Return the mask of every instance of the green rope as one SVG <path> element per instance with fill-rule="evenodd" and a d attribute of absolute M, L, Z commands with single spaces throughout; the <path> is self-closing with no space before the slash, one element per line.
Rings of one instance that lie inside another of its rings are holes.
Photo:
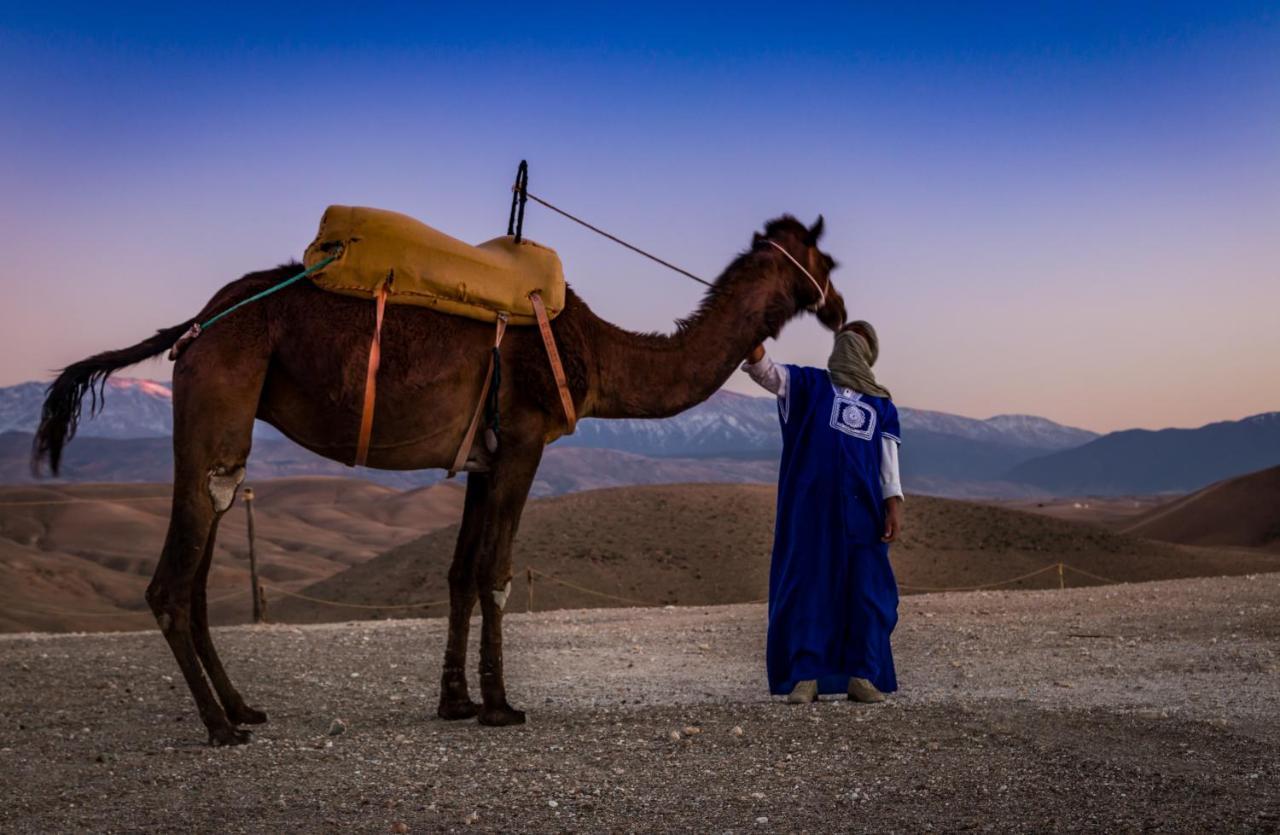
<path fill-rule="evenodd" d="M 320 270 L 338 258 L 342 252 L 338 252 L 328 257 L 298 274 L 282 282 L 237 303 L 210 318 L 199 326 L 201 331 L 207 330 L 211 325 L 242 307 L 272 294 Z"/>

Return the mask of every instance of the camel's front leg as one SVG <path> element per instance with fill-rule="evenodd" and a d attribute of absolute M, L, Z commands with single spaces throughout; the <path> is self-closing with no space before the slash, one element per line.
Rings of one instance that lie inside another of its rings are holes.
<path fill-rule="evenodd" d="M 477 586 L 483 619 L 481 636 L 480 679 L 483 704 L 479 716 L 480 724 L 497 726 L 519 724 L 525 722 L 525 713 L 511 707 L 507 700 L 503 672 L 502 619 L 512 577 L 512 548 L 520 517 L 542 453 L 541 446 L 532 450 L 514 447 L 503 450 L 502 458 L 494 468 L 488 499 L 485 504 L 487 512 L 477 572 Z"/>
<path fill-rule="evenodd" d="M 499 726 L 522 724 L 525 720 L 525 713 L 512 707 L 509 703 L 506 696 L 502 654 L 502 599 L 494 599 L 503 593 L 499 591 L 482 595 L 480 601 L 483 618 L 480 669 L 480 681 L 483 704 L 479 716 L 479 722 L 484 725 Z"/>
<path fill-rule="evenodd" d="M 443 667 L 438 715 L 444 719 L 451 720 L 471 718 L 479 713 L 480 705 L 470 699 L 465 670 L 470 621 L 477 597 L 476 565 L 483 532 L 485 503 L 489 490 L 489 474 L 474 473 L 468 476 L 463 517 L 449 575 L 450 609 L 447 644 Z"/>

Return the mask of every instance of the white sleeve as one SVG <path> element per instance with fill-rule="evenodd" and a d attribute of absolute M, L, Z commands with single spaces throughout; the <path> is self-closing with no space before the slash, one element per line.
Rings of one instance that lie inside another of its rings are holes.
<path fill-rule="evenodd" d="M 903 497 L 899 469 L 899 441 L 881 435 L 881 452 L 880 483 L 882 496 L 885 500 L 894 496 Z"/>
<path fill-rule="evenodd" d="M 757 363 L 744 362 L 741 367 L 756 383 L 781 399 L 785 399 L 788 379 L 786 368 L 776 364 L 766 355 Z"/>

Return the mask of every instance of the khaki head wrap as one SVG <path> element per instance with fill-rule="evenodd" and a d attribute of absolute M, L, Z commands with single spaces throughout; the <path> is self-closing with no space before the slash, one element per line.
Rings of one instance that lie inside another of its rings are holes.
<path fill-rule="evenodd" d="M 890 398 L 890 392 L 878 383 L 871 369 L 878 357 L 879 349 L 878 338 L 874 329 L 867 321 L 857 321 L 848 326 L 836 335 L 834 347 L 828 362 L 828 369 L 832 380 L 835 385 L 869 395 Z M 865 332 L 867 337 L 854 330 L 855 326 Z"/>

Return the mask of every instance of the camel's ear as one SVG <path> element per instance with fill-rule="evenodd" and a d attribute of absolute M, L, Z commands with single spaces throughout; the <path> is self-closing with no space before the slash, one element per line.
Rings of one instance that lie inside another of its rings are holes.
<path fill-rule="evenodd" d="M 753 234 L 752 249 L 754 249 L 766 239 L 765 236 L 757 232 Z"/>
<path fill-rule="evenodd" d="M 824 230 L 824 218 L 820 214 L 816 221 L 808 231 L 805 240 L 806 246 L 815 246 L 821 238 Z"/>

